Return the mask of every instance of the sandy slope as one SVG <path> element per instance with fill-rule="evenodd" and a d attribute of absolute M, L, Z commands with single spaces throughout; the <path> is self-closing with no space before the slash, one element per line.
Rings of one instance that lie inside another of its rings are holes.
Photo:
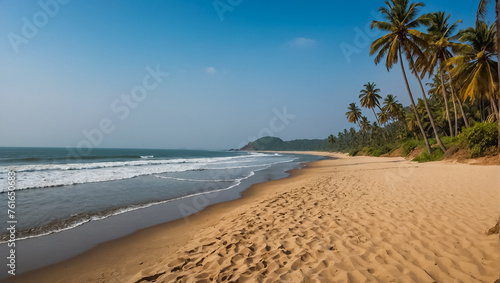
<path fill-rule="evenodd" d="M 419 164 L 399 158 L 348 157 L 336 155 L 340 159 L 315 162 L 287 179 L 260 184 L 249 190 L 243 199 L 214 206 L 203 212 L 190 218 L 189 222 L 179 221 L 145 230 L 128 237 L 101 246 L 86 254 L 69 261 L 27 275 L 18 279 L 36 278 L 42 282 L 68 281 L 119 282 L 170 282 L 178 280 L 182 282 L 366 282 L 492 282 L 498 277 L 500 268 L 500 252 L 498 235 L 486 236 L 483 232 L 494 224 L 499 214 L 499 167 L 436 163 Z"/>

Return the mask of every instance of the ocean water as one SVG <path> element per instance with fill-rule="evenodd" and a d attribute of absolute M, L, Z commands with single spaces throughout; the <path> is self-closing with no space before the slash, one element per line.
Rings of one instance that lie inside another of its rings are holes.
<path fill-rule="evenodd" d="M 318 157 L 303 155 L 227 151 L 138 149 L 93 149 L 91 154 L 78 158 L 68 158 L 72 156 L 66 148 L 0 148 L 0 203 L 7 205 L 7 175 L 10 170 L 16 172 L 16 200 L 17 240 L 42 236 L 76 227 L 92 221 L 98 221 L 105 218 L 158 204 L 167 203 L 173 200 L 222 191 L 241 189 L 242 182 L 255 178 L 262 179 L 263 174 L 270 180 L 282 176 L 285 171 L 299 167 L 305 162 L 318 160 Z M 0 213 L 0 221 L 4 223 L 9 220 L 6 213 Z M 0 242 L 4 242 L 8 237 L 8 233 L 0 233 Z"/>

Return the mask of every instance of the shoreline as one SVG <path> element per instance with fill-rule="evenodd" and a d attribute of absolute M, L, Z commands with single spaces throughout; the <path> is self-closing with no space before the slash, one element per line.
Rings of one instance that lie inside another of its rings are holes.
<path fill-rule="evenodd" d="M 27 281 L 36 279 L 40 282 L 63 282 L 69 279 L 73 279 L 77 281 L 97 281 L 98 279 L 113 280 L 137 281 L 151 276 L 169 281 L 178 277 L 193 278 L 189 276 L 196 274 L 195 270 L 188 269 L 189 261 L 177 266 L 175 262 L 182 263 L 182 259 L 191 254 L 184 252 L 189 246 L 193 246 L 196 254 L 205 254 L 213 244 L 213 249 L 222 248 L 216 243 L 218 238 L 223 237 L 220 230 L 231 231 L 237 228 L 241 229 L 244 224 L 237 225 L 233 227 L 232 223 L 243 217 L 247 222 L 256 217 L 248 212 L 250 208 L 263 213 L 265 208 L 258 206 L 270 199 L 278 200 L 298 190 L 304 192 L 305 188 L 319 188 L 320 185 L 314 183 L 317 178 L 324 178 L 323 174 L 331 174 L 331 170 L 340 175 L 346 175 L 343 179 L 335 180 L 337 187 L 349 189 L 342 194 L 352 193 L 352 187 L 356 185 L 355 179 L 349 180 L 346 176 L 353 173 L 366 174 L 372 170 L 390 170 L 397 178 L 399 173 L 399 181 L 404 183 L 405 179 L 401 172 L 407 172 L 418 170 L 422 167 L 426 170 L 444 167 L 448 173 L 452 174 L 448 167 L 462 167 L 468 165 L 445 164 L 445 163 L 425 165 L 419 164 L 413 164 L 401 158 L 384 158 L 362 157 L 348 158 L 340 154 L 320 153 L 307 152 L 306 154 L 318 154 L 324 156 L 338 157 L 340 161 L 330 159 L 306 163 L 302 169 L 293 169 L 287 178 L 252 185 L 241 194 L 241 198 L 211 205 L 200 211 L 186 218 L 172 221 L 140 230 L 124 237 L 103 243 L 80 255 L 62 262 L 16 276 L 14 280 Z M 395 276 L 394 272 L 386 274 L 378 269 L 373 269 L 374 273 L 369 269 L 365 272 L 358 271 L 356 278 L 373 276 L 378 272 L 380 276 Z M 303 249 L 299 244 L 284 243 L 280 245 L 288 249 L 284 254 L 288 257 Z M 266 242 L 257 237 L 255 243 L 265 244 L 266 248 L 260 257 L 273 252 L 277 247 L 268 247 Z M 424 279 L 424 275 L 415 268 L 406 274 L 414 279 Z M 490 249 L 498 252 L 498 239 L 491 241 L 491 235 L 487 244 Z M 203 235 L 210 238 L 209 245 L 201 245 L 207 239 L 202 239 L 198 231 L 204 231 Z M 309 254 L 308 258 L 320 259 L 322 254 Z M 341 222 L 335 218 L 333 222 L 341 228 L 345 228 Z M 207 267 L 217 271 L 218 265 L 214 263 Z M 313 223 L 307 227 L 307 231 L 317 229 Z M 238 268 L 251 264 L 238 261 Z M 354 248 L 355 244 L 342 242 L 347 247 Z M 310 210 L 314 210 L 318 203 L 308 205 Z M 346 199 L 346 206 L 357 199 Z M 488 174 L 497 170 L 499 168 L 488 168 Z M 207 265 L 212 262 L 208 257 L 204 257 Z M 487 269 L 487 275 L 494 279 L 491 271 Z M 321 217 L 327 218 L 325 211 L 321 211 Z M 365 235 L 357 235 L 359 242 L 361 237 L 370 238 Z M 277 217 L 272 213 L 266 212 L 269 217 Z M 491 197 L 491 183 L 487 194 Z M 483 257 L 491 261 L 493 256 Z M 338 237 L 344 240 L 343 236 L 347 230 Z M 432 276 L 436 273 L 441 274 L 437 271 L 431 271 Z M 363 239 L 364 243 L 371 241 L 368 239 Z M 244 230 L 251 229 L 250 225 L 248 225 Z M 303 270 L 299 268 L 292 269 L 294 271 Z M 251 249 L 262 249 L 258 246 Z M 401 167 L 393 167 L 394 163 Z M 498 213 L 498 200 L 497 208 L 494 212 Z M 387 219 L 383 219 L 387 223 L 391 224 Z M 284 265 L 292 263 L 280 262 Z M 330 264 L 337 263 L 334 259 Z M 318 268 L 317 273 L 323 274 Z M 369 189 L 365 194 L 371 194 Z M 370 189 L 381 189 L 373 188 L 373 182 Z M 251 238 L 254 234 L 246 235 Z M 428 254 L 423 257 L 427 260 Z M 245 241 L 244 237 L 239 242 Z M 214 239 L 213 235 L 219 235 Z M 330 247 L 334 250 L 334 244 Z M 364 261 L 372 261 L 365 258 Z M 383 234 L 378 237 L 384 238 Z M 217 278 L 222 280 L 222 276 Z M 492 246 L 493 241 L 496 245 Z M 333 176 L 333 180 L 337 177 Z"/>
<path fill-rule="evenodd" d="M 19 241 L 18 246 L 17 256 L 24 259 L 21 267 L 17 272 L 16 278 L 26 273 L 34 272 L 66 261 L 79 256 L 108 242 L 120 239 L 131 235 L 142 230 L 185 218 L 185 214 L 200 213 L 210 206 L 235 200 L 241 198 L 244 192 L 255 184 L 286 178 L 290 175 L 289 172 L 301 169 L 307 162 L 308 157 L 292 166 L 287 163 L 260 171 L 251 179 L 243 179 L 236 188 L 199 193 L 176 199 L 164 201 L 156 204 L 114 215 L 95 221 L 88 222 L 70 229 L 66 229 L 43 236 L 30 237 Z M 5 273 L 0 276 L 0 282 L 7 281 L 13 277 Z M 4 242 L 0 247 L 0 251 L 7 254 L 9 250 Z M 56 248 L 59 253 L 52 253 Z M 72 239 L 71 242 L 65 239 Z"/>

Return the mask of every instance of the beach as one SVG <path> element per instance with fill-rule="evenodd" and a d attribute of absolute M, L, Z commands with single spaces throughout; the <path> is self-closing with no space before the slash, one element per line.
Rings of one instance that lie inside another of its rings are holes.
<path fill-rule="evenodd" d="M 499 277 L 500 263 L 499 235 L 486 235 L 485 231 L 494 226 L 499 216 L 499 166 L 477 166 L 445 162 L 415 163 L 402 158 L 348 157 L 342 154 L 319 152 L 315 154 L 334 158 L 308 163 L 304 168 L 293 170 L 288 178 L 256 184 L 243 192 L 241 199 L 212 205 L 193 215 L 136 232 L 128 236 L 104 243 L 76 257 L 44 268 L 9 278 L 15 282 L 277 282 L 492 282 Z"/>

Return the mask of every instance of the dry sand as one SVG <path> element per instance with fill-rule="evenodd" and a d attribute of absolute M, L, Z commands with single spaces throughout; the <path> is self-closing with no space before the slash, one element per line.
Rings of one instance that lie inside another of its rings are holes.
<path fill-rule="evenodd" d="M 500 252 L 498 235 L 485 236 L 484 231 L 493 226 L 499 215 L 499 166 L 476 166 L 438 162 L 421 164 L 398 158 L 348 157 L 337 154 L 316 153 L 340 158 L 310 163 L 305 169 L 297 170 L 288 178 L 256 185 L 245 192 L 242 199 L 215 205 L 191 217 L 143 230 L 126 237 L 106 243 L 78 257 L 40 270 L 16 277 L 21 282 L 127 282 L 257 282 L 494 282 L 500 271 Z"/>

